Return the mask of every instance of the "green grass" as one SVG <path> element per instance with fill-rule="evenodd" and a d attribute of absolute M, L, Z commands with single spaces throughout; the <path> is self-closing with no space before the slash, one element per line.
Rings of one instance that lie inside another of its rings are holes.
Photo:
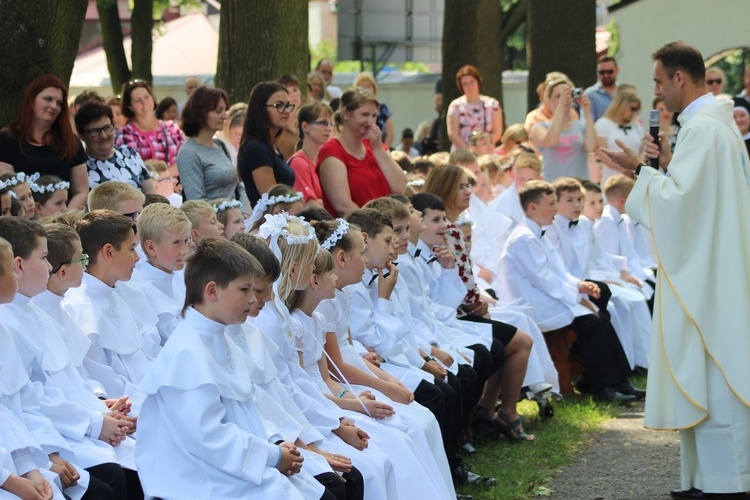
<path fill-rule="evenodd" d="M 535 435 L 536 439 L 531 442 L 512 443 L 503 438 L 493 442 L 482 443 L 477 446 L 478 452 L 472 457 L 466 459 L 466 463 L 472 471 L 485 476 L 491 476 L 497 478 L 497 485 L 489 490 L 476 487 L 462 487 L 457 492 L 472 495 L 476 499 L 524 499 L 547 496 L 553 493 L 549 486 L 553 477 L 557 475 L 592 443 L 594 435 L 605 421 L 618 416 L 621 410 L 616 406 L 594 402 L 590 397 L 576 397 L 554 404 L 555 416 L 549 419 L 540 419 L 537 404 L 527 401 L 519 402 L 519 411 L 527 422 L 526 431 Z M 630 379 L 635 387 L 646 388 L 646 376 L 639 376 Z"/>
<path fill-rule="evenodd" d="M 519 404 L 519 411 L 527 421 L 526 432 L 535 434 L 536 438 L 533 442 L 512 443 L 504 439 L 480 444 L 474 456 L 465 460 L 472 471 L 485 476 L 494 476 L 497 480 L 497 485 L 489 490 L 476 487 L 463 487 L 457 492 L 473 495 L 475 499 L 524 499 L 549 495 L 551 491 L 547 486 L 556 475 L 590 444 L 597 430 L 603 422 L 620 414 L 617 407 L 593 402 L 590 397 L 568 398 L 563 402 L 554 404 L 555 414 L 553 418 L 540 420 L 536 403 L 525 401 Z"/>

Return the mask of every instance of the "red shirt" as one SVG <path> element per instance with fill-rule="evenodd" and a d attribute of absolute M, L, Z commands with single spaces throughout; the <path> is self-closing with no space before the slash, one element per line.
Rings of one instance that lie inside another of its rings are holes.
<path fill-rule="evenodd" d="M 361 160 L 346 152 L 342 144 L 336 138 L 332 138 L 322 146 L 318 155 L 317 166 L 319 170 L 322 161 L 329 157 L 333 157 L 343 162 L 346 167 L 348 184 L 352 201 L 360 207 L 372 200 L 391 194 L 391 190 L 383 173 L 378 165 L 368 140 L 362 140 L 366 150 L 365 157 Z M 326 210 L 333 215 L 337 215 L 336 211 L 330 204 L 324 190 L 323 199 Z"/>
<path fill-rule="evenodd" d="M 305 203 L 310 199 L 317 200 L 321 200 L 323 196 L 322 190 L 318 176 L 315 170 L 315 165 L 309 157 L 300 149 L 290 157 L 288 161 L 289 165 L 295 173 L 294 189 L 302 193 Z"/>

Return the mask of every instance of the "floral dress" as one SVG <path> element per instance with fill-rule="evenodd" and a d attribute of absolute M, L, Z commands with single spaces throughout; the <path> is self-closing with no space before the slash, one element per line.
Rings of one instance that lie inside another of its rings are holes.
<path fill-rule="evenodd" d="M 98 185 L 108 181 L 117 181 L 126 183 L 134 186 L 139 189 L 142 189 L 142 182 L 151 178 L 139 154 L 133 149 L 127 146 L 114 147 L 114 152 L 112 156 L 105 160 L 96 159 L 89 156 L 86 162 L 88 173 L 88 180 L 89 188 L 92 189 Z"/>
<path fill-rule="evenodd" d="M 455 258 L 459 276 L 467 289 L 467 293 L 458 309 L 458 313 L 459 317 L 467 315 L 478 304 L 482 302 L 478 288 L 473 277 L 472 264 L 461 230 L 454 223 L 448 223 L 446 233 L 447 244 L 453 253 Z"/>

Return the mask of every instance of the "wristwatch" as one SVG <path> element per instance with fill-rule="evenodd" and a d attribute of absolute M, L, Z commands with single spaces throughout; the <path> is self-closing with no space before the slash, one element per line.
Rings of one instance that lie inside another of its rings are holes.
<path fill-rule="evenodd" d="M 433 361 L 436 358 L 432 357 L 434 356 L 428 355 L 423 358 L 425 362 Z"/>

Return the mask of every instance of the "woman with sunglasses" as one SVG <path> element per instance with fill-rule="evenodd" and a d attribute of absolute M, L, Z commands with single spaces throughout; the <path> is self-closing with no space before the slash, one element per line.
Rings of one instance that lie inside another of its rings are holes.
<path fill-rule="evenodd" d="M 88 185 L 90 189 L 104 182 L 112 180 L 123 182 L 135 186 L 146 194 L 155 193 L 155 185 L 145 165 L 138 152 L 127 146 L 114 146 L 115 129 L 114 124 L 114 117 L 111 107 L 105 104 L 92 102 L 82 105 L 75 117 L 75 125 L 80 138 L 84 141 L 87 158 L 86 163 L 88 174 Z"/>
<path fill-rule="evenodd" d="M 53 175 L 70 184 L 68 207 L 73 210 L 85 207 L 89 190 L 86 174 L 86 155 L 82 145 L 73 132 L 68 116 L 68 90 L 66 85 L 54 75 L 40 75 L 26 87 L 23 99 L 11 124 L 0 133 L 0 174 L 13 172 L 31 174 L 38 172 L 42 175 Z"/>
<path fill-rule="evenodd" d="M 253 205 L 276 184 L 294 185 L 295 179 L 294 171 L 288 165 L 274 143 L 274 139 L 278 137 L 287 125 L 294 107 L 290 100 L 286 86 L 276 82 L 261 82 L 254 87 L 250 94 L 247 113 L 240 143 L 237 168 L 244 185 L 249 201 Z"/>
<path fill-rule="evenodd" d="M 301 148 L 289 158 L 289 165 L 295 173 L 294 189 L 302 194 L 306 208 L 312 206 L 323 207 L 323 193 L 315 167 L 320 149 L 330 138 L 333 126 L 333 111 L 327 104 L 320 102 L 314 102 L 303 105 L 298 112 L 298 126 Z"/>
<path fill-rule="evenodd" d="M 149 85 L 144 80 L 134 80 L 125 84 L 122 94 L 122 112 L 129 122 L 121 129 L 117 130 L 115 145 L 120 146 L 125 145 L 137 151 L 143 160 L 155 159 L 165 161 L 171 167 L 176 164 L 177 154 L 185 139 L 183 133 L 173 121 L 163 121 L 158 119 L 155 114 L 156 105 L 153 93 Z M 172 172 L 176 177 L 177 171 Z"/>
<path fill-rule="evenodd" d="M 617 139 L 635 151 L 640 152 L 643 142 L 644 132 L 637 119 L 641 108 L 641 100 L 634 91 L 621 88 L 618 88 L 612 102 L 603 115 L 595 124 L 598 146 L 615 151 L 623 150 L 616 144 Z M 627 175 L 632 176 L 632 172 L 622 168 L 610 160 L 609 156 L 600 152 L 597 147 L 597 155 L 601 162 L 602 168 L 600 184 L 603 186 L 607 179 L 615 175 Z"/>
<path fill-rule="evenodd" d="M 382 133 L 376 122 L 378 113 L 379 103 L 373 94 L 361 88 L 354 87 L 346 90 L 342 95 L 339 109 L 334 116 L 336 133 L 319 151 L 317 163 L 318 173 L 323 191 L 325 208 L 332 215 L 344 216 L 359 208 L 371 200 L 394 193 L 403 193 L 406 188 L 406 176 L 402 169 L 392 158 L 388 150 L 381 141 Z"/>

